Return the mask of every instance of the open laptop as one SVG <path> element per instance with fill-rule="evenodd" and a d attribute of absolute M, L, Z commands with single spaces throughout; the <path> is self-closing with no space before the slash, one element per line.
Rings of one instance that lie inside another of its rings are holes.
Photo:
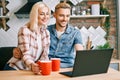
<path fill-rule="evenodd" d="M 90 50 L 76 51 L 76 55 L 74 64 L 73 69 L 73 71 L 65 72 L 60 72 L 60 74 L 66 75 L 72 77 L 81 76 L 95 74 L 106 73 L 108 69 L 111 58 L 112 57 L 113 49 L 101 49 L 99 50 Z"/>

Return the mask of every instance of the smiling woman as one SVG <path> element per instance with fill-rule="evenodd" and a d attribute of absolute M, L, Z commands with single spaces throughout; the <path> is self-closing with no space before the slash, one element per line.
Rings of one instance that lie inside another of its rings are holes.
<path fill-rule="evenodd" d="M 50 40 L 50 36 L 49 31 L 45 28 L 47 28 L 47 22 L 49 21 L 50 15 L 50 10 L 46 4 L 42 2 L 38 2 L 34 4 L 31 10 L 30 14 L 30 18 L 29 22 L 22 27 L 20 29 L 18 33 L 18 45 L 17 47 L 21 50 L 22 56 L 20 59 L 15 59 L 17 58 L 13 57 L 7 62 L 10 63 L 6 65 L 5 68 L 7 70 L 12 68 L 13 69 L 20 70 L 18 69 L 27 70 L 31 70 L 36 74 L 40 73 L 39 72 L 39 67 L 37 63 L 36 65 L 36 61 L 41 60 L 49 60 L 48 56 L 49 50 Z"/>

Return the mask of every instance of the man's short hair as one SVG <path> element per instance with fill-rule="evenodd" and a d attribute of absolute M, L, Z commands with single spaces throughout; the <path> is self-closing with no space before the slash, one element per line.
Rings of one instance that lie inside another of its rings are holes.
<path fill-rule="evenodd" d="M 68 3 L 64 2 L 60 2 L 62 3 L 57 4 L 55 8 L 55 13 L 56 11 L 56 10 L 62 8 L 67 9 L 71 9 L 71 7 Z"/>

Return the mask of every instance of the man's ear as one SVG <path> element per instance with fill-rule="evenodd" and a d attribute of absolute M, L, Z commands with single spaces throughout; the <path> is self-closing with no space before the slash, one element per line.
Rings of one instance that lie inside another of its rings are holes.
<path fill-rule="evenodd" d="M 54 13 L 53 11 L 53 16 L 56 17 L 55 11 Z"/>

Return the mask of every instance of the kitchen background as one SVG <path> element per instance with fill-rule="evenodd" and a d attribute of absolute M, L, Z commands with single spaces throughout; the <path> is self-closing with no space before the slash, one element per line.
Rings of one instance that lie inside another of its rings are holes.
<path fill-rule="evenodd" d="M 118 41 L 117 28 L 118 30 L 117 23 L 117 0 L 87 0 L 81 1 L 83 0 L 78 0 L 78 2 L 72 2 L 77 0 L 69 0 L 68 2 L 73 6 L 72 10 L 74 10 L 74 7 L 82 6 L 79 9 L 83 10 L 83 13 L 78 12 L 72 13 L 73 17 L 71 17 L 70 22 L 71 24 L 80 29 L 83 33 L 83 35 L 87 35 L 87 36 L 82 38 L 84 38 L 84 46 L 86 43 L 89 35 L 91 39 L 92 40 L 93 40 L 93 35 L 97 36 L 98 37 L 97 35 L 99 35 L 101 41 L 99 42 L 96 41 L 100 39 L 99 38 L 95 39 L 97 40 L 92 42 L 94 45 L 98 45 L 98 43 L 104 44 L 106 42 L 105 38 L 106 39 L 105 35 L 108 33 L 106 33 L 106 29 L 103 25 L 105 19 L 103 15 L 103 17 L 93 16 L 95 17 L 74 17 L 74 15 L 80 16 L 83 15 L 88 15 L 89 13 L 90 12 L 85 12 L 84 14 L 84 9 L 89 11 L 90 9 L 91 11 L 91 5 L 94 4 L 98 4 L 103 3 L 105 8 L 107 8 L 110 14 L 109 16 L 110 20 L 110 26 L 109 33 L 109 37 L 107 37 L 110 43 L 111 47 L 115 48 L 114 54 L 113 56 L 114 58 L 118 58 L 118 44 L 117 39 Z M 6 23 L 9 28 L 8 27 L 6 31 L 4 28 L 0 28 L 0 47 L 15 46 L 17 46 L 17 34 L 20 27 L 24 25 L 24 24 L 28 22 L 28 18 L 24 18 L 26 17 L 23 15 L 21 15 L 25 17 L 19 17 L 19 18 L 13 13 L 15 13 L 29 1 L 33 1 L 31 0 L 5 0 L 8 1 L 8 4 L 6 4 L 6 8 L 8 9 L 8 13 L 6 15 L 10 17 Z M 55 21 L 53 17 L 51 15 L 51 21 L 50 19 L 49 25 L 55 23 Z M 53 0 L 52 0 L 48 2 L 50 5 L 50 2 L 55 1 L 54 5 L 58 3 L 60 0 Z M 100 37 L 101 35 L 99 34 L 102 34 L 102 38 Z M 91 34 L 92 36 L 92 38 L 90 35 L 87 34 Z M 64 0 L 61 0 L 62 2 Z M 101 31 L 101 32 L 98 31 L 102 30 Z M 45 1 L 47 0 L 42 0 Z M 55 6 L 51 6 L 53 7 Z M 21 16 L 20 14 L 19 16 Z"/>

